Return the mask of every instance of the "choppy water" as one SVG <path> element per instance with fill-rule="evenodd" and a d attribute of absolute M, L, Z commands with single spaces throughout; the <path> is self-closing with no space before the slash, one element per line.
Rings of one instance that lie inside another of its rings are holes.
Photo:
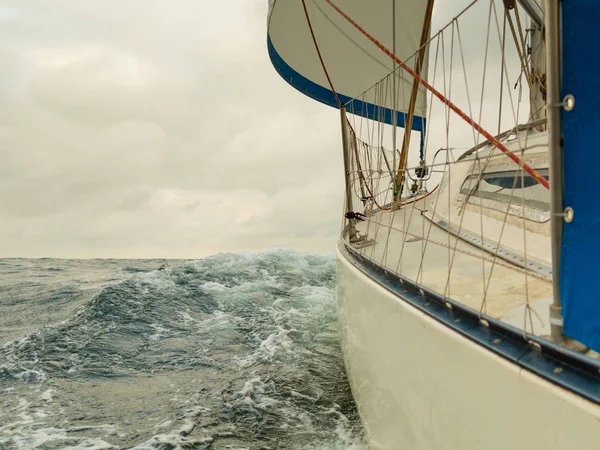
<path fill-rule="evenodd" d="M 166 270 L 157 270 L 165 261 L 83 260 L 0 260 L 0 449 L 32 448 L 243 449 L 364 449 L 362 433 L 345 374 L 337 328 L 334 289 L 334 257 L 275 250 L 254 254 L 222 254 L 196 261 L 168 261 Z"/>

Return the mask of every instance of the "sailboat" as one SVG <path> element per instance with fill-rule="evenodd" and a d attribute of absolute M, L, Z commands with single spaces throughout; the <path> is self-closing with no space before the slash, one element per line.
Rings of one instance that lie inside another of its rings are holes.
<path fill-rule="evenodd" d="M 315 100 L 340 109 L 341 146 L 330 151 L 343 151 L 345 204 L 337 255 L 338 302 L 342 349 L 350 384 L 371 449 L 503 449 L 600 449 L 600 217 L 597 213 L 597 170 L 600 165 L 597 136 L 600 125 L 598 79 L 600 62 L 593 56 L 594 38 L 600 18 L 600 3 L 592 0 L 500 0 L 448 1 L 418 0 L 270 0 L 266 47 L 275 70 L 294 88 Z"/>

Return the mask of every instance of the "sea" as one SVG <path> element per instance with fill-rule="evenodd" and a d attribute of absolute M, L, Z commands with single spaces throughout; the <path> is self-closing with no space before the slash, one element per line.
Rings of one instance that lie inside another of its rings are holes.
<path fill-rule="evenodd" d="M 130 260 L 0 259 L 0 449 L 301 449 L 362 450 L 367 448 L 344 368 L 336 313 L 334 256 L 302 253 L 290 250 L 268 250 L 256 253 L 220 254 L 197 260 Z"/>

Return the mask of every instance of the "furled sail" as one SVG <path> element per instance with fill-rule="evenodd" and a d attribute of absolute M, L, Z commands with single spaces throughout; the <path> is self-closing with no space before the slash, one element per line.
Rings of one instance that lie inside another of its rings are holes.
<path fill-rule="evenodd" d="M 560 277 L 564 324 L 564 334 L 585 344 L 596 351 L 600 351 L 600 282 L 599 278 L 600 238 L 600 215 L 598 209 L 598 175 L 600 168 L 600 152 L 598 148 L 598 131 L 600 127 L 600 117 L 598 83 L 600 79 L 600 60 L 595 57 L 590 58 L 588 50 L 598 32 L 597 19 L 600 15 L 600 2 L 596 0 L 563 0 L 562 5 L 562 49 L 563 78 L 562 94 L 567 100 L 572 95 L 572 108 L 566 103 L 562 113 L 564 197 L 564 206 L 572 208 L 574 214 L 572 219 L 563 225 Z"/>
<path fill-rule="evenodd" d="M 322 58 L 334 88 L 343 104 L 353 101 L 346 108 L 355 114 L 403 126 L 410 100 L 413 78 L 399 69 L 394 80 L 388 77 L 394 68 L 393 61 L 366 37 L 323 0 L 305 0 L 307 11 Z M 272 63 L 284 80 L 306 95 L 321 102 L 337 108 L 338 104 L 331 89 L 317 52 L 301 0 L 271 0 L 268 21 L 268 49 Z M 413 69 L 421 36 L 427 2 L 423 0 L 336 0 L 336 5 L 387 48 Z M 412 130 L 425 131 L 426 99 L 425 88 L 420 85 Z M 423 78 L 427 77 L 427 53 L 420 73 Z M 371 88 L 381 80 L 380 87 Z M 398 111 L 397 117 L 392 114 L 394 110 Z"/>

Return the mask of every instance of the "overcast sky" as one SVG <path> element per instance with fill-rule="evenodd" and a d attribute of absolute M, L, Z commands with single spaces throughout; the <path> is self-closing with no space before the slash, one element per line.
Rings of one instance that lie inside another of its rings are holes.
<path fill-rule="evenodd" d="M 333 251 L 338 233 L 342 194 L 341 152 L 331 150 L 340 148 L 338 118 L 334 110 L 303 97 L 286 84 L 272 68 L 266 50 L 267 0 L 199 1 L 104 0 L 100 1 L 62 0 L 47 1 L 19 0 L 0 2 L 0 257 L 162 257 L 195 258 L 221 251 L 255 250 L 272 247 L 294 248 L 307 251 Z"/>
<path fill-rule="evenodd" d="M 267 0 L 232 0 L 226 1 L 172 0 L 1 0 L 0 9 L 0 257 L 157 257 L 196 258 L 222 251 L 239 251 L 278 247 L 320 252 L 334 251 L 340 224 L 343 187 L 339 115 L 332 109 L 304 97 L 285 83 L 273 70 L 266 51 Z"/>

